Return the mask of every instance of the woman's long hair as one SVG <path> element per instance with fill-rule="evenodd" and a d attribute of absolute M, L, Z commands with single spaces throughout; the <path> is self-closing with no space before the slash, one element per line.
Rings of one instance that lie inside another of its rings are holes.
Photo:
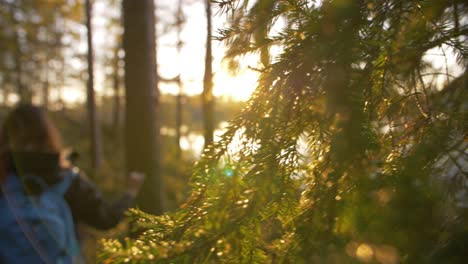
<path fill-rule="evenodd" d="M 0 183 L 4 182 L 9 169 L 10 157 L 9 153 L 12 151 L 28 151 L 52 153 L 59 153 L 62 148 L 61 139 L 58 131 L 44 110 L 39 107 L 29 104 L 20 104 L 8 114 L 0 131 Z"/>

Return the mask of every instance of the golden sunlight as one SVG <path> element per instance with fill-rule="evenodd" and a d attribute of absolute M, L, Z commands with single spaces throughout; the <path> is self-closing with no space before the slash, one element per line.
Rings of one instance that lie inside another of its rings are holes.
<path fill-rule="evenodd" d="M 81 103 L 85 101 L 85 99 L 84 94 L 79 91 L 80 90 L 72 89 L 65 89 L 63 93 L 63 99 L 68 103 Z"/>
<path fill-rule="evenodd" d="M 233 75 L 226 71 L 222 71 L 217 73 L 214 77 L 214 95 L 220 97 L 227 97 L 234 100 L 239 101 L 244 101 L 248 100 L 250 96 L 255 89 L 257 85 L 257 80 L 258 76 L 257 73 L 251 70 L 242 70 L 238 75 Z"/>

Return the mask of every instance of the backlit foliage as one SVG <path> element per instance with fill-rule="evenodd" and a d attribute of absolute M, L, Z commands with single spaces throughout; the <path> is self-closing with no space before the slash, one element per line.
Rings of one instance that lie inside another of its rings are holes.
<path fill-rule="evenodd" d="M 227 58 L 234 61 L 246 53 L 259 52 L 263 66 L 257 89 L 242 112 L 234 119 L 222 139 L 205 150 L 202 158 L 193 169 L 191 196 L 178 211 L 160 216 L 148 215 L 137 210 L 131 211 L 130 218 L 134 222 L 131 235 L 123 241 L 113 240 L 103 241 L 100 256 L 104 263 L 146 262 L 179 263 L 460 263 L 466 253 L 463 248 L 467 235 L 466 207 L 467 165 L 466 115 L 467 105 L 467 4 L 461 1 L 335 0 L 314 1 L 286 0 L 228 1 L 215 1 L 231 20 L 232 24 L 219 32 L 219 38 L 231 46 Z M 456 66 L 436 67 L 434 61 L 456 56 Z M 281 24 L 281 31 L 271 32 L 276 22 Z M 279 55 L 268 51 L 273 47 L 280 50 Z"/>

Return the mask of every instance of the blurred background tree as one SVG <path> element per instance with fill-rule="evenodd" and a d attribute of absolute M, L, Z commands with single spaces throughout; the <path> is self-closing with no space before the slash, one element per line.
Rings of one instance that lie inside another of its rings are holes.
<path fill-rule="evenodd" d="M 26 0 L 14 1 L 0 1 L 0 120 L 18 102 L 32 102 L 47 108 L 62 133 L 66 147 L 81 154 L 76 164 L 91 177 L 110 200 L 124 187 L 126 171 L 124 135 L 126 110 L 128 105 L 124 91 L 124 65 L 122 1 L 116 0 L 36 1 Z M 159 170 L 160 180 L 151 179 L 141 196 L 159 196 L 166 201 L 166 210 L 173 210 L 185 200 L 188 194 L 188 180 L 189 166 L 198 159 L 204 145 L 202 100 L 200 94 L 203 87 L 203 75 L 204 53 L 199 58 L 191 56 L 187 61 L 187 46 L 193 49 L 193 43 L 205 44 L 205 27 L 201 27 L 199 39 L 189 39 L 186 21 L 205 23 L 205 1 L 189 0 L 176 2 L 161 0 L 158 4 L 156 30 L 158 37 L 155 51 L 163 54 L 172 49 L 180 53 L 170 61 L 159 62 L 163 69 L 176 67 L 179 71 L 177 78 L 164 72 L 160 74 L 150 68 L 149 72 L 163 84 L 163 89 L 159 96 L 159 109 L 157 119 L 160 129 L 155 127 L 153 131 L 128 125 L 138 133 L 131 137 L 131 141 L 141 140 L 146 148 L 150 146 L 149 140 L 142 137 L 142 131 L 147 132 L 148 139 L 155 137 L 160 133 L 161 140 L 155 145 L 161 153 Z M 212 120 L 214 132 L 218 134 L 224 123 L 240 110 L 242 102 L 219 97 L 219 103 Z M 96 248 L 95 241 L 102 236 L 112 236 L 125 230 L 124 225 L 109 233 L 99 233 L 86 227 L 81 237 L 84 241 L 84 251 L 89 263 L 93 263 Z M 147 110 L 137 111 L 131 119 L 139 126 L 153 126 L 148 122 L 142 121 L 143 116 L 151 118 L 149 112 L 158 109 L 151 107 L 153 100 Z M 90 150 L 99 150 L 93 142 L 93 131 L 101 131 L 101 154 L 91 155 Z M 140 161 L 144 159 L 142 148 L 136 148 L 134 154 L 126 155 Z M 167 187 L 156 193 L 149 184 L 155 185 L 159 180 Z M 151 56 L 151 46 L 148 51 L 138 50 L 147 62 Z M 141 87 L 132 85 L 129 94 L 134 98 Z M 202 71 L 187 71 L 186 65 L 194 65 Z M 142 106 L 143 98 L 136 99 L 137 106 Z M 137 71 L 142 71 L 142 66 L 132 67 Z M 101 157 L 101 162 L 96 162 L 93 156 Z M 100 115 L 89 115 L 90 109 Z M 153 91 L 153 86 L 146 86 L 147 91 Z M 94 102 L 87 104 L 87 98 L 92 98 Z M 99 170 L 94 169 L 98 163 L 102 163 Z M 87 91 L 91 91 L 95 94 L 87 97 Z M 193 18 L 198 9 L 200 16 Z M 135 142 L 130 142 L 129 146 L 136 146 Z M 150 200 L 150 206 L 157 205 Z M 93 33 L 89 39 L 87 32 Z M 94 51 L 90 57 L 88 51 Z"/>
<path fill-rule="evenodd" d="M 209 146 L 213 142 L 214 130 L 214 104 L 213 89 L 213 85 L 212 54 L 212 23 L 211 0 L 205 0 L 206 18 L 207 22 L 206 31 L 207 32 L 206 37 L 205 64 L 204 72 L 203 89 L 202 95 L 203 109 L 204 131 L 205 147 Z"/>
<path fill-rule="evenodd" d="M 89 155 L 90 154 L 92 170 L 94 170 L 93 175 L 102 167 L 102 151 L 101 128 L 99 124 L 99 117 L 96 106 L 96 101 L 94 79 L 94 60 L 92 15 L 93 16 L 92 8 L 93 0 L 85 0 L 85 21 L 87 37 L 87 88 L 86 92 L 87 108 L 89 124 L 88 127 L 91 140 Z"/>
<path fill-rule="evenodd" d="M 227 56 L 235 66 L 246 53 L 259 53 L 262 64 L 258 87 L 239 116 L 232 120 L 221 140 L 205 149 L 201 159 L 192 170 L 191 195 L 182 207 L 173 213 L 155 217 L 134 209 L 130 217 L 134 223 L 131 239 L 103 241 L 99 259 L 103 262 L 218 263 L 461 263 L 468 257 L 463 245 L 467 243 L 467 137 L 466 133 L 467 87 L 467 31 L 468 5 L 463 1 L 382 0 L 264 1 L 214 0 L 220 10 L 230 16 L 230 25 L 219 31 L 218 38 L 229 45 Z M 456 62 L 449 68 L 447 60 L 454 58 Z"/>
<path fill-rule="evenodd" d="M 125 94 L 126 104 L 125 133 L 126 165 L 128 172 L 135 171 L 141 171 L 146 175 L 146 179 L 138 198 L 138 205 L 145 211 L 160 215 L 165 209 L 164 194 L 164 186 L 161 180 L 160 167 L 160 116 L 159 93 L 156 60 L 154 2 L 150 0 L 140 1 L 129 1 L 123 0 L 123 19 L 124 25 L 123 46 L 125 53 Z"/>
<path fill-rule="evenodd" d="M 1 22 L 1 63 L 2 75 L 1 82 L 3 89 L 3 104 L 7 106 L 8 98 L 12 96 L 24 102 L 32 102 L 34 94 L 42 94 L 42 104 L 47 107 L 49 102 L 49 93 L 50 87 L 63 85 L 61 81 L 61 76 L 66 73 L 67 66 L 63 61 L 64 54 L 76 37 L 76 32 L 73 26 L 81 21 L 82 11 L 80 2 L 56 1 L 5 1 L 0 2 L 2 17 Z"/>

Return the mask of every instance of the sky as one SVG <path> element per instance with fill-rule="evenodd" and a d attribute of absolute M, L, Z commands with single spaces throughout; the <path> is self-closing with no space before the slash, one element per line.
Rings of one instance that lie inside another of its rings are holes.
<path fill-rule="evenodd" d="M 165 79 L 170 79 L 180 74 L 183 84 L 184 94 L 192 96 L 200 94 L 203 88 L 204 62 L 205 58 L 206 26 L 204 0 L 183 0 L 184 6 L 183 11 L 186 17 L 186 22 L 181 33 L 181 38 L 184 44 L 179 55 L 176 48 L 177 37 L 175 28 L 171 30 L 166 29 L 170 24 L 174 23 L 178 0 L 157 0 L 156 4 L 157 24 L 156 22 L 158 74 Z M 246 101 L 256 87 L 258 77 L 257 72 L 250 70 L 248 66 L 257 67 L 257 56 L 247 56 L 241 63 L 239 71 L 235 76 L 227 71 L 227 66 L 223 59 L 226 48 L 223 43 L 213 40 L 212 44 L 213 54 L 214 88 L 213 92 L 215 96 L 238 101 Z M 109 47 L 109 34 L 108 29 L 109 17 L 117 14 L 120 6 L 109 6 L 106 0 L 94 0 L 92 25 L 94 31 L 93 46 L 95 57 L 95 88 L 98 95 L 109 95 L 113 92 L 105 81 L 105 70 L 103 60 Z M 81 84 L 77 83 L 68 86 L 63 92 L 64 99 L 70 103 L 85 101 L 85 81 Z M 216 36 L 216 32 L 225 25 L 226 17 L 218 13 L 216 7 L 213 7 L 213 35 Z M 176 84 L 160 82 L 158 87 L 163 94 L 178 94 L 179 90 Z M 81 34 L 81 43 L 76 47 L 80 53 L 85 53 L 87 49 L 85 28 L 83 26 Z M 84 62 L 71 58 L 76 67 L 85 68 Z"/>
<path fill-rule="evenodd" d="M 204 0 L 182 0 L 184 4 L 183 12 L 186 18 L 186 22 L 182 31 L 181 36 L 184 45 L 179 55 L 175 46 L 177 39 L 175 29 L 167 30 L 168 25 L 174 23 L 178 0 L 156 0 L 157 24 L 156 22 L 158 74 L 165 79 L 170 79 L 180 74 L 183 82 L 183 88 L 184 94 L 192 96 L 200 94 L 203 88 L 203 83 L 206 31 L 206 22 Z M 212 43 L 213 51 L 214 91 L 215 96 L 240 101 L 246 101 L 257 86 L 258 73 L 248 67 L 257 68 L 258 61 L 255 55 L 245 57 L 241 62 L 239 71 L 235 76 L 230 74 L 223 59 L 226 46 L 222 43 L 213 39 Z M 105 70 L 103 66 L 103 58 L 109 48 L 109 43 L 114 40 L 109 38 L 108 24 L 110 16 L 115 16 L 120 9 L 119 5 L 109 5 L 107 0 L 94 0 L 93 18 L 92 22 L 94 33 L 93 46 L 96 60 L 95 67 L 95 88 L 98 94 L 111 95 L 112 90 L 104 80 Z M 462 70 L 457 64 L 455 56 L 449 49 L 444 50 L 448 57 L 442 56 L 444 52 L 441 48 L 436 48 L 425 55 L 424 60 L 434 65 L 436 69 L 444 70 L 448 69 L 454 76 L 461 74 Z M 85 102 L 85 81 L 68 86 L 64 91 L 64 99 L 70 102 Z M 218 30 L 226 26 L 226 15 L 219 13 L 213 5 L 213 35 L 216 36 Z M 178 94 L 179 88 L 174 84 L 159 82 L 159 90 L 165 94 Z M 83 54 L 87 51 L 85 29 L 83 25 L 81 42 L 76 48 Z M 448 81 L 439 75 L 435 81 L 441 84 Z M 69 58 L 77 64 L 84 64 L 85 62 L 75 59 Z M 280 30 L 281 24 L 276 29 Z M 85 68 L 86 64 L 80 67 Z"/>
<path fill-rule="evenodd" d="M 187 94 L 192 95 L 201 93 L 204 69 L 206 34 L 206 22 L 204 1 L 196 0 L 190 3 L 185 5 L 184 12 L 187 20 L 181 35 L 184 46 L 179 57 L 174 46 L 176 42 L 176 36 L 175 32 L 167 34 L 160 34 L 158 53 L 159 75 L 166 77 L 173 77 L 180 73 L 184 82 L 184 89 Z M 244 61 L 240 71 L 236 76 L 232 76 L 228 71 L 226 65 L 221 61 L 224 56 L 225 46 L 220 42 L 213 39 L 212 44 L 213 51 L 214 91 L 215 96 L 228 96 L 234 99 L 241 100 L 246 100 L 256 86 L 257 73 L 248 69 L 248 66 L 256 67 L 256 56 L 247 57 Z M 165 24 L 162 20 L 172 20 L 176 18 L 170 14 L 175 14 L 177 6 L 177 1 L 171 0 L 159 0 L 159 20 L 161 25 Z M 217 30 L 223 27 L 225 22 L 225 15 L 216 15 L 216 8 L 213 7 L 213 35 L 216 36 Z M 164 92 L 168 92 L 173 94 L 177 93 L 177 87 L 161 83 L 159 88 Z M 186 0 L 183 2 L 187 3 L 190 2 Z M 167 14 L 171 17 L 166 18 Z M 161 26 L 158 31 L 161 32 Z"/>

